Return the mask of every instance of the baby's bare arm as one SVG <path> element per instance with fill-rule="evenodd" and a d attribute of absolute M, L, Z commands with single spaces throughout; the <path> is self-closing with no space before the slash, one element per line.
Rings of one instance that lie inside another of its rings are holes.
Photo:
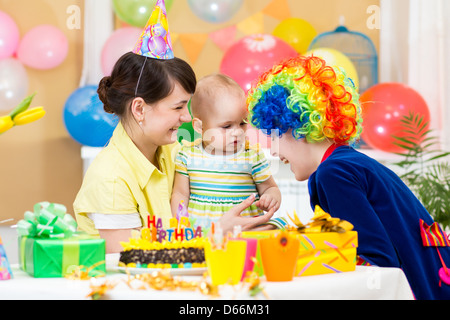
<path fill-rule="evenodd" d="M 174 187 L 173 188 L 171 200 L 171 208 L 173 217 L 175 217 L 178 209 L 178 207 L 181 201 L 184 201 L 185 206 L 188 207 L 190 193 L 189 178 L 177 172 L 175 175 Z"/>
<path fill-rule="evenodd" d="M 275 212 L 280 207 L 281 203 L 281 193 L 273 177 L 272 177 L 267 180 L 257 185 L 257 189 L 260 196 L 260 200 L 255 203 L 257 206 L 265 211 L 269 211 L 270 209 L 275 208 Z"/>

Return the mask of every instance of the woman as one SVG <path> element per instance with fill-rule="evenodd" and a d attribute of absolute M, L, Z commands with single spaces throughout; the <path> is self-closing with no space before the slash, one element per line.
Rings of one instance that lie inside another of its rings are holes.
<path fill-rule="evenodd" d="M 128 241 L 131 235 L 131 230 L 146 226 L 149 215 L 162 219 L 164 228 L 169 228 L 169 221 L 172 216 L 170 204 L 175 172 L 175 158 L 180 148 L 177 139 L 178 128 L 184 123 L 191 121 L 187 105 L 196 88 L 196 77 L 194 71 L 185 61 L 174 57 L 169 32 L 165 4 L 163 0 L 158 0 L 148 22 L 133 51 L 122 56 L 115 65 L 111 75 L 103 78 L 99 85 L 98 91 L 99 97 L 104 104 L 105 111 L 117 115 L 120 120 L 107 147 L 102 150 L 86 172 L 83 183 L 74 203 L 74 210 L 80 229 L 94 235 L 98 235 L 106 240 L 106 253 L 122 252 L 121 241 Z M 255 219 L 239 217 L 239 213 L 255 200 L 251 197 L 224 216 L 220 221 L 224 230 L 231 230 L 235 224 L 240 224 L 246 229 L 268 221 L 274 212 Z"/>
<path fill-rule="evenodd" d="M 178 127 L 191 120 L 187 105 L 196 88 L 196 79 L 194 71 L 185 61 L 177 58 L 165 60 L 148 58 L 131 52 L 122 56 L 116 64 L 111 75 L 102 79 L 99 85 L 98 94 L 104 105 L 105 111 L 116 115 L 121 119 L 107 147 L 102 150 L 86 172 L 83 183 L 74 203 L 74 209 L 80 229 L 94 235 L 98 235 L 106 240 L 106 253 L 121 252 L 120 241 L 128 241 L 131 235 L 131 230 L 145 226 L 149 214 L 163 219 L 164 227 L 169 228 L 169 220 L 172 216 L 170 202 L 175 171 L 175 158 L 179 149 L 177 138 Z M 220 220 L 223 230 L 231 230 L 234 224 L 241 224 L 245 230 L 268 221 L 274 212 L 255 219 L 239 217 L 239 213 L 255 199 L 251 197 Z"/>
<path fill-rule="evenodd" d="M 325 61 L 317 57 L 298 57 L 281 63 L 262 75 L 258 83 L 250 90 L 247 101 L 253 125 L 276 135 L 272 152 L 289 165 L 298 181 L 309 179 L 309 189 L 312 208 L 318 205 L 332 216 L 346 220 L 353 224 L 359 238 L 358 255 L 367 263 L 383 267 L 395 267 L 402 268 L 416 297 L 420 299 L 450 299 L 450 286 L 445 283 L 447 277 L 440 277 L 439 272 L 450 270 L 444 265 L 450 263 L 450 252 L 448 247 L 433 248 L 422 246 L 422 223 L 432 225 L 434 221 L 423 206 L 404 183 L 390 170 L 374 160 L 357 151 L 350 146 L 359 139 L 362 128 L 361 109 L 357 91 L 352 81 L 340 70 L 326 65 Z M 442 238 L 447 237 L 439 230 Z"/>

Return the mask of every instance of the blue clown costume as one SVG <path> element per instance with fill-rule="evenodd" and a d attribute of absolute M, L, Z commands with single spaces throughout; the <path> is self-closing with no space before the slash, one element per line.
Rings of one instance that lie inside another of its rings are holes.
<path fill-rule="evenodd" d="M 359 256 L 369 264 L 384 267 L 397 267 L 403 270 L 414 294 L 417 299 L 450 299 L 450 286 L 441 284 L 438 272 L 443 267 L 435 249 L 423 246 L 420 231 L 420 219 L 429 225 L 434 223 L 433 219 L 415 196 L 396 174 L 373 159 L 347 146 L 340 146 L 327 157 L 310 177 L 308 183 L 312 206 L 319 205 L 324 210 L 334 216 L 351 222 L 358 233 L 359 246 L 357 251 Z M 450 247 L 439 248 L 444 261 L 450 262 Z"/>
<path fill-rule="evenodd" d="M 450 256 L 450 241 L 417 198 L 395 173 L 378 162 L 351 147 L 359 138 L 362 128 L 361 110 L 359 96 L 353 83 L 345 74 L 343 70 L 327 66 L 325 61 L 317 57 L 300 57 L 283 61 L 262 75 L 259 80 L 249 91 L 247 101 L 251 124 L 269 134 L 276 129 L 279 135 L 291 134 L 297 139 L 305 139 L 309 143 L 331 141 L 331 145 L 314 173 L 309 176 L 308 184 L 312 209 L 317 205 L 334 217 L 349 221 L 358 233 L 358 256 L 367 263 L 381 267 L 394 267 L 403 269 L 416 299 L 423 300 L 450 299 Z M 429 245 L 430 240 L 436 245 Z"/>

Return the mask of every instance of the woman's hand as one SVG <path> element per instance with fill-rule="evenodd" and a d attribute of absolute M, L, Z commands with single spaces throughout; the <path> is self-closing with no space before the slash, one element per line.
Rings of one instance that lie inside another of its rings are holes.
<path fill-rule="evenodd" d="M 234 226 L 241 225 L 242 231 L 250 230 L 256 228 L 256 227 L 269 221 L 272 217 L 275 212 L 275 207 L 272 207 L 267 213 L 262 216 L 256 217 L 242 217 L 241 213 L 251 205 L 255 200 L 255 195 L 253 194 L 241 203 L 231 209 L 220 218 L 219 221 L 221 227 L 225 233 L 233 231 Z"/>

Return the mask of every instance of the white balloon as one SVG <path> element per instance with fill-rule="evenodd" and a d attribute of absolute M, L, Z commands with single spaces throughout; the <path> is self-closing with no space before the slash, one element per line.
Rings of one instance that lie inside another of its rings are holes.
<path fill-rule="evenodd" d="M 192 11 L 200 18 L 208 22 L 215 23 L 222 23 L 227 21 L 231 19 L 239 10 L 243 4 L 243 0 L 188 0 L 188 3 Z"/>
<path fill-rule="evenodd" d="M 17 106 L 27 95 L 29 86 L 27 73 L 21 62 L 14 58 L 0 59 L 0 110 L 10 110 Z"/>

